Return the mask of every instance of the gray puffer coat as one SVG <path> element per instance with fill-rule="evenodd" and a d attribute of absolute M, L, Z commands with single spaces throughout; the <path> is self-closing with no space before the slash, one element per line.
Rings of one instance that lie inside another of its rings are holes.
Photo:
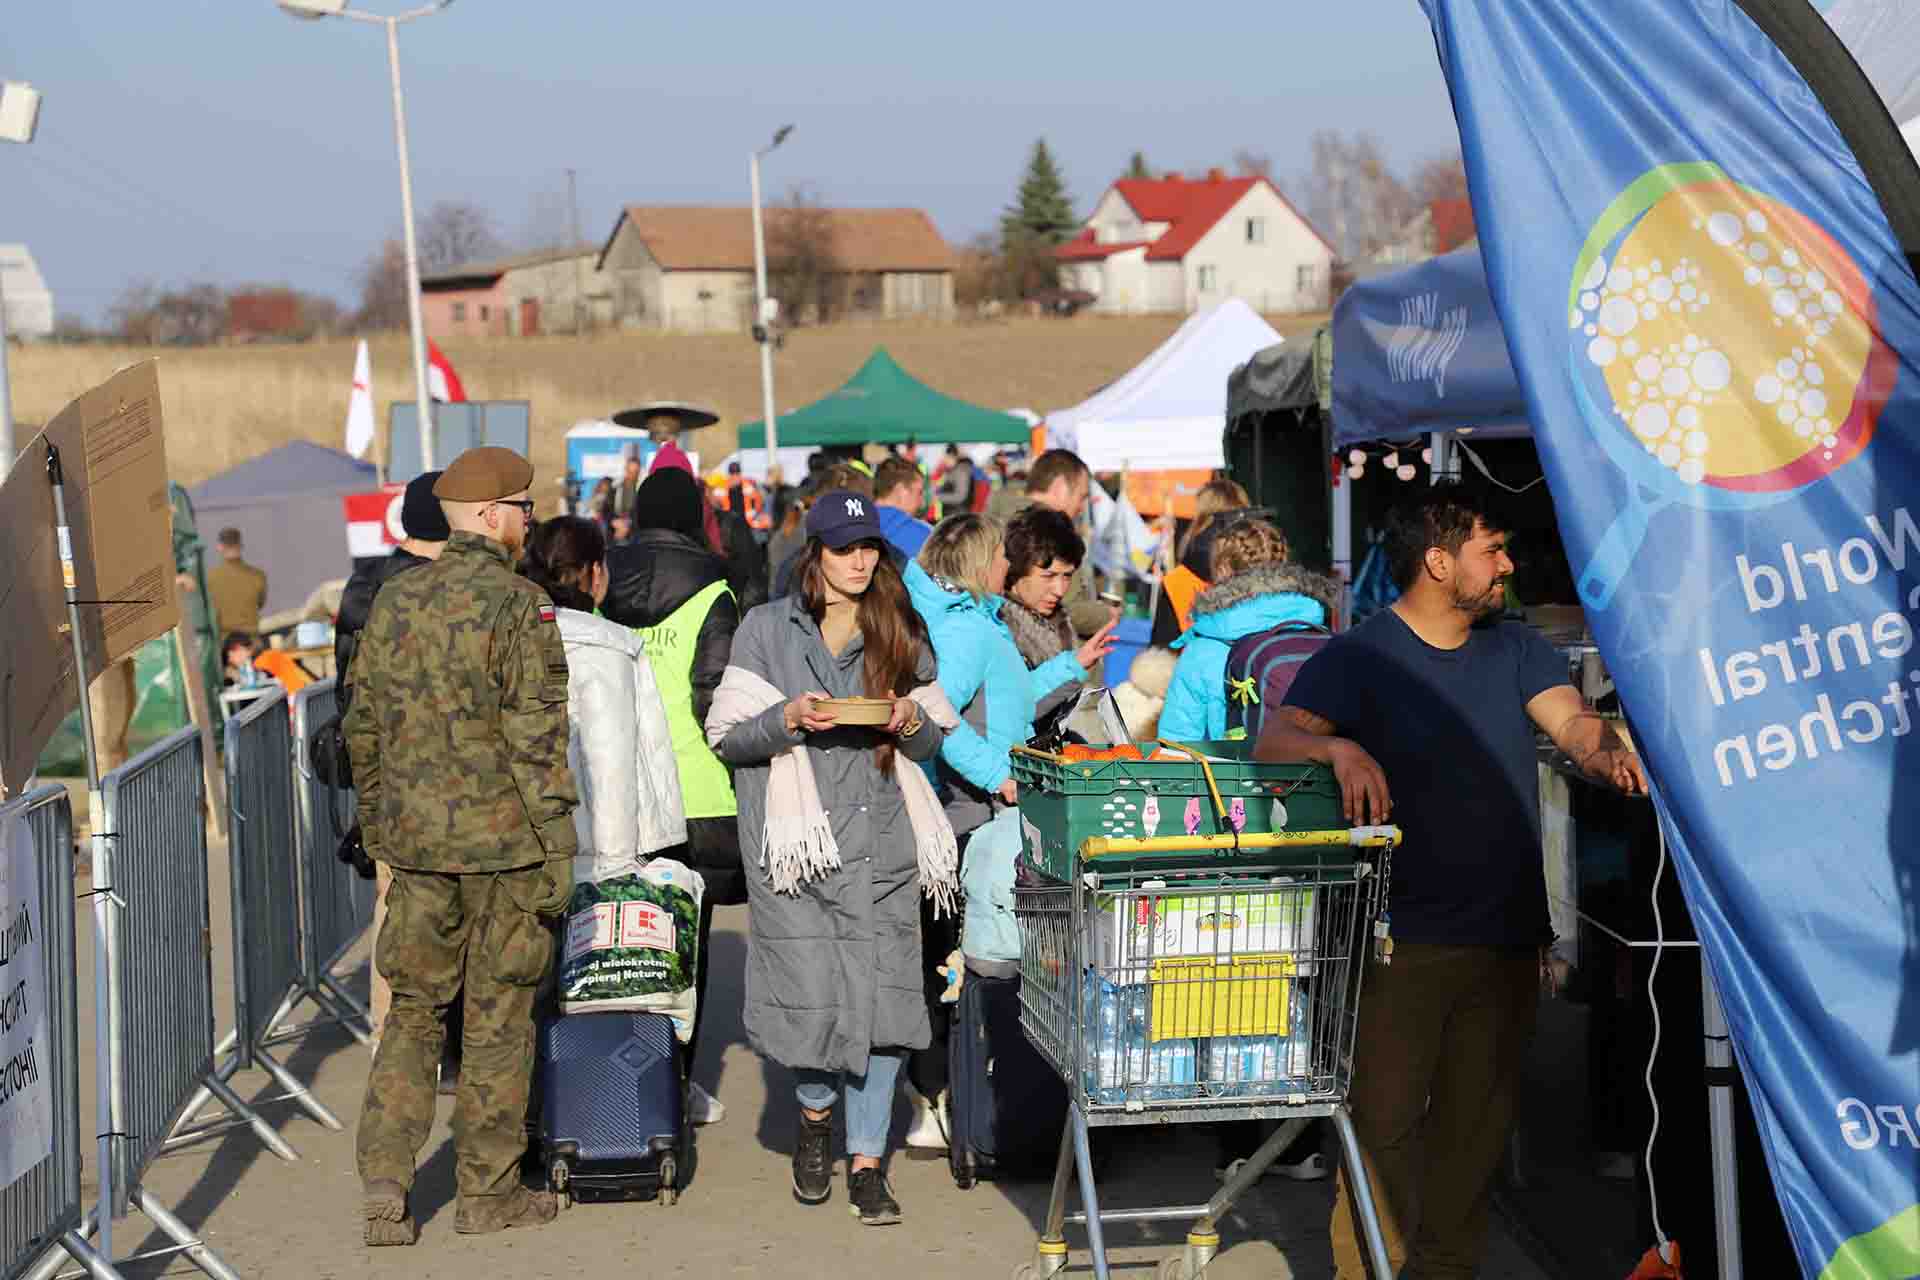
<path fill-rule="evenodd" d="M 875 766 L 874 749 L 884 737 L 875 729 L 848 727 L 804 736 L 787 733 L 781 705 L 735 726 L 718 745 L 719 756 L 734 767 L 742 857 L 751 909 L 743 1021 L 755 1051 L 793 1068 L 817 1068 L 863 1075 L 872 1048 L 925 1048 L 931 1039 L 921 970 L 920 883 L 914 838 L 899 785 Z M 791 596 L 749 611 L 735 636 L 731 660 L 781 690 L 789 700 L 809 691 L 844 697 L 864 695 L 864 640 L 858 632 L 840 655 L 830 654 L 815 620 Z M 760 859 L 771 757 L 804 741 L 843 864 L 832 876 L 803 884 L 797 897 L 774 893 Z M 928 719 L 919 733 L 900 742 L 901 753 L 916 763 L 935 756 L 943 733 Z M 923 650 L 917 672 L 921 684 L 933 681 L 936 666 L 930 650 Z"/>

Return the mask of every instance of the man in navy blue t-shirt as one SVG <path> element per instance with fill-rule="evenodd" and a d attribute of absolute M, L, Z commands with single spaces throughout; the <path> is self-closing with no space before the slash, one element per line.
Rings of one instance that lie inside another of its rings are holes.
<path fill-rule="evenodd" d="M 1570 685 L 1568 663 L 1528 625 L 1500 620 L 1511 564 L 1502 527 L 1472 498 L 1450 486 L 1432 490 L 1389 523 L 1387 548 L 1401 597 L 1393 606 L 1332 641 L 1304 665 L 1255 749 L 1258 759 L 1328 763 L 1342 787 L 1346 816 L 1357 825 L 1396 821 L 1406 837 L 1393 862 L 1387 941 L 1374 947 L 1360 1007 L 1350 1111 L 1372 1168 L 1375 1193 L 1396 1272 L 1409 1259 L 1423 1280 L 1475 1276 L 1484 1253 L 1488 1184 L 1505 1146 L 1550 942 L 1538 812 L 1535 731 L 1542 731 L 1590 774 L 1631 794 L 1646 790 L 1638 760 Z M 1331 1225 L 1339 1280 L 1366 1280 L 1343 1172 Z"/>

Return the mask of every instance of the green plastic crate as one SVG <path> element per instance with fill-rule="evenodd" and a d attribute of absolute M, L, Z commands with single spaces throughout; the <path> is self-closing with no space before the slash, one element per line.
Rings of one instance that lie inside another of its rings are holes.
<path fill-rule="evenodd" d="M 1019 783 L 1024 856 L 1041 874 L 1064 881 L 1079 872 L 1083 843 L 1091 837 L 1142 837 L 1346 829 L 1340 790 L 1331 770 L 1321 765 L 1259 763 L 1250 759 L 1251 745 L 1242 741 L 1185 743 L 1206 756 L 1228 813 L 1220 816 L 1200 764 L 1189 760 L 1142 761 L 1120 760 L 1073 761 L 1022 751 L 1012 754 L 1013 775 Z M 1275 861 L 1275 850 L 1108 853 L 1097 860 L 1102 874 L 1217 865 L 1234 861 Z"/>

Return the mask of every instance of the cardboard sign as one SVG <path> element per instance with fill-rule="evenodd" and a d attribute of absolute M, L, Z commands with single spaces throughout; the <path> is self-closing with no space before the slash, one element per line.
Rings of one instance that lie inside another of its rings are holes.
<path fill-rule="evenodd" d="M 52 1154 L 54 1122 L 51 1049 L 48 1030 L 45 924 L 37 863 L 30 829 L 24 815 L 14 813 L 0 820 L 0 1187 L 8 1187 Z"/>
<path fill-rule="evenodd" d="M 81 632 L 88 670 L 95 675 L 177 624 L 172 558 L 171 519 L 156 363 L 149 361 L 126 368 L 71 403 L 23 450 L 0 490 L 0 613 L 8 622 L 8 643 L 0 646 L 0 790 L 17 792 L 32 771 L 41 749 L 78 700 L 67 621 L 62 563 L 46 463 L 49 444 L 60 451 L 77 598 L 93 603 L 81 607 Z"/>

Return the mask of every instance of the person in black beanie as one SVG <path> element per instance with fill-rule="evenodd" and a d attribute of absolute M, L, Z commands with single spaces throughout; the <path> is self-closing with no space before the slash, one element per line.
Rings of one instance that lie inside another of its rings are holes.
<path fill-rule="evenodd" d="M 352 686 L 345 681 L 375 597 L 381 586 L 395 575 L 437 559 L 450 535 L 449 525 L 432 489 L 441 472 L 431 470 L 414 478 L 407 486 L 401 504 L 401 522 L 404 538 L 390 555 L 357 568 L 344 589 L 335 623 L 335 671 L 340 684 L 337 697 L 343 718 L 351 702 Z"/>
<path fill-rule="evenodd" d="M 346 679 L 380 587 L 395 576 L 436 560 L 450 535 L 449 525 L 433 489 L 441 471 L 424 472 L 408 483 L 401 504 L 402 541 L 389 556 L 365 563 L 356 569 L 343 592 L 335 624 L 334 646 L 338 712 L 343 721 L 352 700 L 353 687 Z M 377 1047 L 392 994 L 375 963 L 371 968 L 370 1018 L 373 1040 Z M 441 1068 L 441 1092 L 449 1091 L 458 1074 L 460 1001 L 454 1001 L 449 1014 L 449 1056 Z M 377 938 L 385 915 L 386 888 L 392 879 L 385 863 L 376 864 L 376 903 L 372 937 Z M 357 845 L 358 823 L 348 839 Z"/>
<path fill-rule="evenodd" d="M 684 852 L 666 850 L 700 872 L 706 884 L 700 913 L 696 998 L 704 1009 L 710 968 L 707 944 L 714 907 L 747 902 L 739 845 L 735 799 L 729 771 L 707 745 L 703 725 L 729 659 L 742 608 L 728 582 L 727 563 L 711 551 L 705 531 L 704 495 L 691 473 L 667 466 L 654 471 L 639 489 L 634 505 L 635 527 L 627 541 L 611 546 L 607 554 L 609 589 L 599 609 L 603 617 L 640 633 L 669 719 L 689 838 Z M 703 1085 L 690 1081 L 690 1106 L 695 1124 L 718 1122 L 725 1110 Z M 687 1049 L 690 1065 L 698 1046 L 702 1018 Z"/>

